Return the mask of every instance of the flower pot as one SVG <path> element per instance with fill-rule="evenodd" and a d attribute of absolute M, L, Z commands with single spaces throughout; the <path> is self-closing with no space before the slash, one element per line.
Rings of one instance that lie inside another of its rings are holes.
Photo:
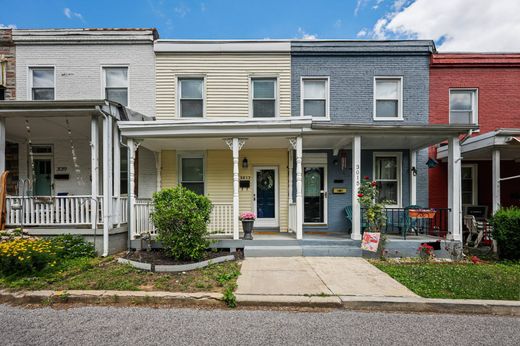
<path fill-rule="evenodd" d="M 254 220 L 242 220 L 242 226 L 244 233 L 243 239 L 246 240 L 251 240 L 253 239 L 252 234 L 254 224 Z"/>
<path fill-rule="evenodd" d="M 436 211 L 434 210 L 416 210 L 410 209 L 409 212 L 409 216 L 413 218 L 418 218 L 431 219 L 435 217 Z"/>

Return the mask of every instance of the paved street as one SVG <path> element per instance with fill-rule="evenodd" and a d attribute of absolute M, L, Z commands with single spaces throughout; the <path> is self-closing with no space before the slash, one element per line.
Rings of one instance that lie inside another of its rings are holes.
<path fill-rule="evenodd" d="M 241 269 L 241 274 L 238 279 L 237 294 L 246 295 L 317 295 L 322 294 L 342 296 L 375 296 L 398 297 L 417 297 L 414 293 L 362 258 L 350 257 L 268 257 L 256 258 L 244 259 Z"/>
<path fill-rule="evenodd" d="M 520 338 L 520 318 L 484 316 L 380 313 L 365 313 L 344 311 L 322 312 L 291 312 L 267 311 L 171 309 L 88 307 L 55 310 L 50 308 L 28 309 L 0 305 L 0 344 L 5 345 L 126 345 L 268 345 L 272 344 L 297 345 L 377 345 L 517 345 Z"/>

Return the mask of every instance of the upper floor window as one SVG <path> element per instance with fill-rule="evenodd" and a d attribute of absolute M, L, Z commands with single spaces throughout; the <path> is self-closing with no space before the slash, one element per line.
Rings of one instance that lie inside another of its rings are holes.
<path fill-rule="evenodd" d="M 252 88 L 252 117 L 276 117 L 276 78 L 254 78 L 251 80 Z"/>
<path fill-rule="evenodd" d="M 303 111 L 302 116 L 323 117 L 328 117 L 328 78 L 302 78 Z"/>
<path fill-rule="evenodd" d="M 374 153 L 374 179 L 376 182 L 379 189 L 379 193 L 378 202 L 385 202 L 392 206 L 401 206 L 401 155 L 398 153 Z"/>
<path fill-rule="evenodd" d="M 181 185 L 194 192 L 203 196 L 205 191 L 204 174 L 204 157 L 196 155 L 192 156 L 188 155 L 189 156 L 181 156 L 179 162 L 180 160 L 180 181 Z"/>
<path fill-rule="evenodd" d="M 180 117 L 204 117 L 204 78 L 179 78 L 178 82 L 179 96 L 179 113 Z"/>
<path fill-rule="evenodd" d="M 379 120 L 398 120 L 402 119 L 402 77 L 376 77 L 375 80 L 374 119 Z"/>
<path fill-rule="evenodd" d="M 450 124 L 478 124 L 477 111 L 477 93 L 476 89 L 450 89 Z"/>
<path fill-rule="evenodd" d="M 30 69 L 30 78 L 31 100 L 55 100 L 55 76 L 53 67 L 34 67 Z"/>
<path fill-rule="evenodd" d="M 105 98 L 112 101 L 117 102 L 125 106 L 129 105 L 128 104 L 128 67 L 103 67 L 104 72 L 105 94 Z"/>

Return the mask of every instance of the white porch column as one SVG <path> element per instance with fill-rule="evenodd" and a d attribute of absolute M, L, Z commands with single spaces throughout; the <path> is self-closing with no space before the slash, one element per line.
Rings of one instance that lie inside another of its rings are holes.
<path fill-rule="evenodd" d="M 351 238 L 355 240 L 361 240 L 361 215 L 360 206 L 357 195 L 361 182 L 361 136 L 354 136 L 352 143 L 352 231 Z"/>
<path fill-rule="evenodd" d="M 239 239 L 239 149 L 240 151 L 239 144 L 239 138 L 233 138 L 232 141 L 233 168 L 233 239 Z"/>
<path fill-rule="evenodd" d="M 289 204 L 293 203 L 293 154 L 293 150 L 291 147 L 288 153 L 288 198 Z"/>
<path fill-rule="evenodd" d="M 111 227 L 111 200 L 112 196 L 111 191 L 112 180 L 111 169 L 111 157 L 110 153 L 112 152 L 111 141 L 111 133 L 112 121 L 111 117 L 107 116 L 103 120 L 103 252 L 102 256 L 108 256 L 109 252 L 109 231 Z"/>
<path fill-rule="evenodd" d="M 302 166 L 303 144 L 302 137 L 299 135 L 296 139 L 296 239 L 303 239 L 303 208 L 302 185 Z"/>
<path fill-rule="evenodd" d="M 5 170 L 5 158 L 6 138 L 6 122 L 4 118 L 0 118 L 0 170 L 0 174 L 2 174 Z"/>
<path fill-rule="evenodd" d="M 99 202 L 98 195 L 99 191 L 99 160 L 98 156 L 99 150 L 99 132 L 98 119 L 95 115 L 91 119 L 91 140 L 90 144 L 91 148 L 91 206 L 92 204 L 91 213 L 91 219 L 92 223 L 91 228 L 94 229 L 97 227 L 98 218 Z"/>
<path fill-rule="evenodd" d="M 416 178 L 417 170 L 417 151 L 413 149 L 410 153 L 410 204 L 412 205 L 416 205 L 417 203 L 417 176 Z"/>
<path fill-rule="evenodd" d="M 135 161 L 135 153 L 136 147 L 133 138 L 127 138 L 128 158 L 127 162 L 128 168 L 127 167 L 128 174 L 128 219 L 127 223 L 129 230 L 129 234 L 131 238 L 134 235 L 136 230 L 135 203 L 135 169 L 134 165 Z"/>
<path fill-rule="evenodd" d="M 501 163 L 500 154 L 500 149 L 493 149 L 492 156 L 492 209 L 493 215 L 499 210 L 501 202 L 501 186 L 500 175 L 501 177 L 500 168 L 500 161 Z"/>
<path fill-rule="evenodd" d="M 461 212 L 461 154 L 459 137 L 455 136 L 448 139 L 448 206 L 451 210 L 448 221 L 448 231 L 449 229 L 451 239 L 455 240 L 462 241 Z"/>
<path fill-rule="evenodd" d="M 161 179 L 162 159 L 162 154 L 159 150 L 159 152 L 154 152 L 155 161 L 156 167 L 156 191 L 160 191 L 162 182 Z"/>
<path fill-rule="evenodd" d="M 113 155 L 113 182 L 114 180 L 113 189 L 113 194 L 116 199 L 115 205 L 115 209 L 113 212 L 114 218 L 113 222 L 119 227 L 121 222 L 121 217 L 120 213 L 121 209 L 120 188 L 121 174 L 120 170 L 121 154 L 121 150 L 119 140 L 119 130 L 116 122 L 114 122 L 113 131 L 113 146 L 114 150 Z"/>

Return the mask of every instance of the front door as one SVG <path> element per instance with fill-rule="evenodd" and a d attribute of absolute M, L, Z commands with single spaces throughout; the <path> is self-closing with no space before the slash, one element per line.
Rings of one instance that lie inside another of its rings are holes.
<path fill-rule="evenodd" d="M 33 191 L 33 195 L 38 196 L 50 196 L 52 193 L 52 159 L 34 159 L 34 170 Z"/>
<path fill-rule="evenodd" d="M 326 224 L 326 204 L 327 192 L 325 170 L 325 166 L 316 166 L 304 166 L 304 223 L 311 224 Z"/>
<path fill-rule="evenodd" d="M 255 212 L 257 216 L 257 220 L 254 225 L 257 227 L 278 227 L 278 169 L 275 167 L 255 167 L 254 172 L 254 196 L 253 196 Z"/>

